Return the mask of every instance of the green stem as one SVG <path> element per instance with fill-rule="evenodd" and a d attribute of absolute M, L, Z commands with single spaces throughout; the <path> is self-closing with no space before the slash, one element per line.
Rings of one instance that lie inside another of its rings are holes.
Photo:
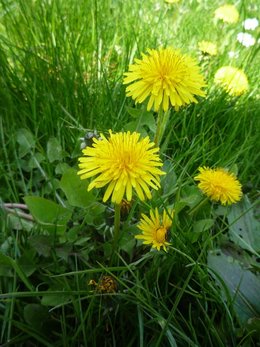
<path fill-rule="evenodd" d="M 120 215 L 121 205 L 119 204 L 115 204 L 115 208 L 114 223 L 114 246 L 115 246 L 118 240 L 120 227 Z"/>
<path fill-rule="evenodd" d="M 170 111 L 171 110 L 169 110 L 165 112 L 160 108 L 158 113 L 157 126 L 154 140 L 156 148 L 157 147 L 159 146 L 166 128 L 168 122 Z"/>

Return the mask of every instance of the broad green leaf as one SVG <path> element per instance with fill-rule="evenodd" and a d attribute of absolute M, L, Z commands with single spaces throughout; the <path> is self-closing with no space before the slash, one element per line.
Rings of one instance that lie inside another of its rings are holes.
<path fill-rule="evenodd" d="M 167 174 L 161 177 L 161 185 L 163 192 L 163 194 L 168 196 L 174 193 L 177 189 L 176 183 L 177 181 L 177 177 L 173 167 L 173 163 L 169 160 L 166 160 L 163 165 L 162 170 L 163 171 Z"/>
<path fill-rule="evenodd" d="M 42 154 L 38 152 L 34 154 L 29 160 L 28 164 L 28 168 L 31 169 L 39 168 L 39 164 L 45 160 L 44 154 L 43 156 Z"/>
<path fill-rule="evenodd" d="M 32 304 L 27 304 L 24 308 L 24 318 L 26 322 L 36 330 L 41 331 L 45 322 L 49 319 L 49 313 L 47 308 L 39 304 L 31 303 Z"/>
<path fill-rule="evenodd" d="M 154 117 L 152 113 L 144 110 L 140 110 L 140 113 L 138 117 L 137 114 L 135 120 L 129 123 L 125 126 L 125 130 L 140 132 L 143 135 L 147 134 L 146 133 L 146 131 L 144 131 L 144 126 L 148 128 L 152 133 L 155 133 L 156 129 L 156 123 Z"/>
<path fill-rule="evenodd" d="M 47 235 L 33 235 L 28 238 L 29 243 L 31 246 L 38 254 L 43 256 L 46 257 L 50 256 L 50 255 L 52 244 L 51 236 Z"/>
<path fill-rule="evenodd" d="M 192 208 L 200 202 L 202 198 L 201 192 L 199 190 L 196 186 L 186 186 L 182 188 L 181 193 L 181 197 L 180 201 L 186 203 L 186 205 Z"/>
<path fill-rule="evenodd" d="M 15 230 L 21 230 L 30 231 L 33 227 L 33 222 L 26 220 L 22 218 L 17 215 L 13 214 L 10 213 L 8 216 L 8 221 L 10 224 L 10 228 L 14 229 Z M 19 213 L 18 209 L 17 212 L 18 213 Z"/>
<path fill-rule="evenodd" d="M 21 158 L 25 156 L 28 153 L 35 147 L 35 141 L 33 136 L 31 132 L 28 130 L 24 128 L 22 128 L 17 130 L 16 139 L 19 145 L 18 151 L 19 153 L 19 157 Z"/>
<path fill-rule="evenodd" d="M 195 232 L 201 233 L 210 229 L 214 224 L 214 220 L 212 219 L 204 219 L 194 222 L 193 229 L 194 233 Z"/>
<path fill-rule="evenodd" d="M 66 196 L 70 205 L 77 207 L 81 207 L 85 208 L 91 205 L 95 200 L 95 198 L 92 192 L 88 192 L 87 189 L 89 183 L 88 180 L 81 180 L 79 176 L 78 177 L 77 172 L 74 168 L 69 168 L 63 175 L 60 182 L 60 188 L 62 189 Z"/>
<path fill-rule="evenodd" d="M 58 163 L 56 166 L 55 170 L 55 174 L 59 175 L 62 174 L 63 174 L 70 168 L 68 164 L 66 163 Z"/>
<path fill-rule="evenodd" d="M 21 257 L 17 259 L 17 262 L 27 277 L 31 276 L 35 271 L 37 268 L 35 258 L 35 254 L 36 254 L 35 250 L 31 249 L 27 249 L 21 256 Z"/>
<path fill-rule="evenodd" d="M 208 255 L 208 265 L 212 272 L 211 272 L 217 283 L 223 288 L 223 286 L 218 276 L 223 280 L 231 298 L 239 321 L 244 325 L 251 318 L 259 316 L 260 312 L 260 302 L 259 298 L 260 288 L 260 277 L 245 269 L 231 257 L 224 254 L 220 251 L 214 252 L 210 252 Z M 225 290 L 222 293 L 226 297 Z"/>
<path fill-rule="evenodd" d="M 121 249 L 127 253 L 131 256 L 131 255 L 136 244 L 136 240 L 131 232 L 131 229 L 136 230 L 136 227 L 132 226 L 132 227 L 133 228 L 129 227 L 123 231 L 122 235 L 119 241 L 119 245 L 120 249 Z"/>
<path fill-rule="evenodd" d="M 24 199 L 28 207 L 30 212 L 37 222 L 46 230 L 50 232 L 57 232 L 58 234 L 62 234 L 65 232 L 67 223 L 70 220 L 72 212 L 67 209 L 51 201 L 44 198 L 32 196 L 28 196 L 24 198 Z"/>
<path fill-rule="evenodd" d="M 59 142 L 56 138 L 53 137 L 49 139 L 47 145 L 47 156 L 50 162 L 59 161 L 63 159 L 63 150 Z"/>
<path fill-rule="evenodd" d="M 232 205 L 231 209 L 227 216 L 230 227 L 229 230 L 230 237 L 232 241 L 244 249 L 248 250 L 255 254 L 260 251 L 260 223 L 254 218 L 252 206 L 247 196 L 244 197 L 239 203 Z"/>
<path fill-rule="evenodd" d="M 62 291 L 58 289 L 54 288 L 55 289 L 50 288 L 47 292 L 47 293 L 43 295 L 41 300 L 41 304 L 45 306 L 56 306 L 63 305 L 69 302 L 70 300 L 70 296 L 65 294 L 62 294 Z"/>

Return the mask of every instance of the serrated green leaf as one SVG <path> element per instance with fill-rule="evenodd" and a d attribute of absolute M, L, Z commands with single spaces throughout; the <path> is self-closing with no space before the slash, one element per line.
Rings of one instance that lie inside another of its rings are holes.
<path fill-rule="evenodd" d="M 63 151 L 61 146 L 59 142 L 56 138 L 53 137 L 49 139 L 47 145 L 47 156 L 50 162 L 58 161 L 63 159 Z"/>
<path fill-rule="evenodd" d="M 92 192 L 88 192 L 87 189 L 89 182 L 86 180 L 81 180 L 79 176 L 78 177 L 77 172 L 74 168 L 69 168 L 63 175 L 60 182 L 60 188 L 62 189 L 66 196 L 70 205 L 77 207 L 81 207 L 85 208 L 91 205 L 95 200 L 95 198 Z"/>
<path fill-rule="evenodd" d="M 28 207 L 30 212 L 36 221 L 46 230 L 50 232 L 56 232 L 61 235 L 65 232 L 67 223 L 70 219 L 72 214 L 70 210 L 44 198 L 33 196 L 28 196 L 24 198 L 24 199 Z"/>

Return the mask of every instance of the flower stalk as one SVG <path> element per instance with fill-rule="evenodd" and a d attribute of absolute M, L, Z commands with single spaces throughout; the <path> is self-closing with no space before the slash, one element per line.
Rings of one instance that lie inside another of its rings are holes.
<path fill-rule="evenodd" d="M 168 122 L 170 111 L 171 110 L 167 110 L 165 113 L 162 108 L 160 108 L 158 113 L 157 126 L 154 140 L 155 144 L 155 148 L 159 146 L 162 139 Z"/>
<path fill-rule="evenodd" d="M 120 225 L 120 217 L 121 205 L 119 204 L 115 204 L 115 208 L 114 223 L 114 236 L 113 249 L 114 251 L 118 242 L 119 237 Z"/>

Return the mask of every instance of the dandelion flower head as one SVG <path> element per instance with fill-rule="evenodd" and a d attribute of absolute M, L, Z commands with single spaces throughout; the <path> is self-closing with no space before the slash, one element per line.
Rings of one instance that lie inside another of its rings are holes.
<path fill-rule="evenodd" d="M 216 84 L 221 86 L 229 95 L 234 96 L 239 96 L 245 93 L 249 88 L 248 80 L 246 74 L 240 69 L 238 69 L 234 67 L 228 66 L 224 66 L 217 70 L 216 75 L 215 73 L 214 81 Z"/>
<path fill-rule="evenodd" d="M 220 202 L 223 205 L 227 205 L 238 202 L 242 196 L 242 188 L 240 183 L 237 179 L 235 175 L 222 168 L 213 169 L 206 167 L 199 167 L 199 173 L 194 179 L 199 182 L 198 186 L 204 194 L 210 198 L 211 200 Z"/>
<path fill-rule="evenodd" d="M 168 231 L 172 224 L 172 220 L 174 215 L 174 210 L 169 211 L 163 210 L 163 214 L 160 215 L 156 207 L 155 210 L 151 209 L 150 212 L 150 218 L 144 214 L 142 214 L 142 218 L 139 223 L 138 227 L 142 232 L 142 234 L 136 235 L 135 238 L 143 240 L 143 244 L 151 244 L 153 249 L 154 248 L 159 251 L 162 247 L 166 252 L 166 246 L 171 245 L 167 240 L 167 235 Z"/>
<path fill-rule="evenodd" d="M 166 3 L 171 4 L 180 2 L 180 0 L 164 0 Z"/>
<path fill-rule="evenodd" d="M 237 23 L 239 19 L 239 14 L 235 6 L 233 5 L 227 4 L 220 7 L 215 10 L 215 18 L 218 19 L 222 20 L 224 22 L 232 24 Z"/>
<path fill-rule="evenodd" d="M 97 176 L 88 186 L 88 191 L 94 188 L 100 188 L 107 186 L 103 199 L 104 203 L 111 197 L 112 202 L 119 204 L 125 196 L 128 201 L 131 201 L 134 189 L 141 201 L 146 198 L 151 199 L 151 193 L 149 187 L 157 190 L 160 186 L 159 177 L 165 173 L 159 169 L 163 165 L 158 155 L 159 147 L 155 148 L 153 142 L 147 137 L 140 139 L 140 133 L 121 132 L 113 134 L 111 130 L 109 132 L 110 136 L 108 139 L 101 133 L 101 139 L 93 138 L 93 147 L 87 147 L 82 151 L 84 156 L 79 158 L 79 169 L 78 174 L 82 179 Z"/>
<path fill-rule="evenodd" d="M 198 47 L 201 52 L 208 55 L 213 56 L 217 55 L 217 47 L 215 43 L 208 41 L 203 41 L 205 40 L 198 42 Z"/>
<path fill-rule="evenodd" d="M 135 63 L 129 66 L 129 72 L 125 73 L 124 84 L 130 84 L 126 89 L 127 96 L 131 96 L 137 103 L 142 103 L 149 97 L 147 108 L 148 111 L 153 108 L 156 112 L 161 108 L 166 112 L 172 105 L 177 110 L 182 106 L 193 102 L 198 103 L 194 96 L 205 96 L 205 92 L 201 90 L 206 84 L 203 77 L 200 73 L 199 67 L 193 58 L 181 54 L 178 50 L 168 47 L 168 48 L 156 50 L 152 49 L 148 49 L 148 54 L 142 54 L 142 59 L 135 59 Z"/>

